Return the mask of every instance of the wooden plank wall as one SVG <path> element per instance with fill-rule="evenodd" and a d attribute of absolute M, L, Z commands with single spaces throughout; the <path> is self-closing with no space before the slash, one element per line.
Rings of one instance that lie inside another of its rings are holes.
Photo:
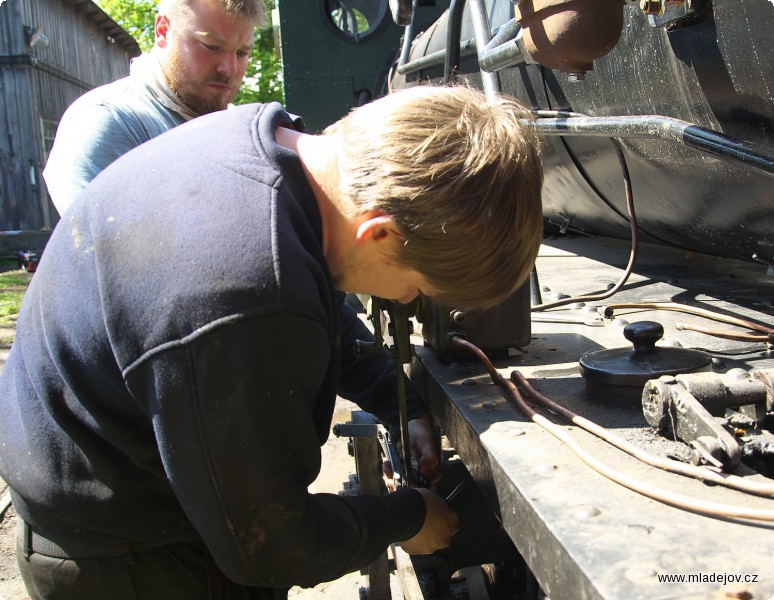
<path fill-rule="evenodd" d="M 57 120 L 72 101 L 85 92 L 95 87 L 128 75 L 129 61 L 137 53 L 131 53 L 119 44 L 109 42 L 115 37 L 109 35 L 89 17 L 83 6 L 87 3 L 76 4 L 59 0 L 22 0 L 23 18 L 26 24 L 40 25 L 50 40 L 47 47 L 38 46 L 34 49 L 38 62 L 35 69 L 36 89 L 39 99 L 42 116 Z"/>
<path fill-rule="evenodd" d="M 0 97 L 2 101 L 2 111 L 0 129 L 0 229 L 39 228 L 29 216 L 31 195 L 27 184 L 26 173 L 28 141 L 32 133 L 29 128 L 33 113 L 30 101 L 31 91 L 29 87 L 28 66 L 25 62 L 25 43 L 23 30 L 20 26 L 21 6 L 18 0 L 10 0 L 0 7 L 0 54 L 3 58 L 0 67 Z"/>
<path fill-rule="evenodd" d="M 6 0 L 0 8 L 0 230 L 32 230 L 53 227 L 59 218 L 48 198 L 41 175 L 45 159 L 42 137 L 42 118 L 57 122 L 68 105 L 88 90 L 127 75 L 130 57 L 140 54 L 136 43 L 89 0 Z M 24 27 L 41 27 L 48 40 L 48 45 L 40 44 L 27 48 Z"/>

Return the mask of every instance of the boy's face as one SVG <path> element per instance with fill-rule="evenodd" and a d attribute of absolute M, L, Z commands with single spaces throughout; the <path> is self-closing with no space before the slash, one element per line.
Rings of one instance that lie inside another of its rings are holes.
<path fill-rule="evenodd" d="M 372 295 L 387 300 L 395 300 L 407 305 L 421 294 L 431 298 L 437 293 L 422 273 L 410 267 L 404 266 L 398 261 L 398 254 L 393 243 L 372 245 L 365 256 L 360 255 L 354 260 L 348 262 L 339 279 L 334 272 L 334 284 L 338 290 Z"/>
<path fill-rule="evenodd" d="M 370 285 L 371 289 L 370 294 L 384 299 L 395 300 L 407 305 L 420 294 L 431 297 L 433 296 L 433 290 L 424 275 L 410 268 L 399 266 L 393 262 L 386 260 L 383 264 L 375 266 Z"/>

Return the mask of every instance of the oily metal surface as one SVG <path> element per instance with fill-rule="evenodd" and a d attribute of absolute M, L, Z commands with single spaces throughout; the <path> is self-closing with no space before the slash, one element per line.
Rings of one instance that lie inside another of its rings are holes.
<path fill-rule="evenodd" d="M 532 108 L 571 111 L 596 117 L 658 115 L 683 120 L 748 143 L 769 157 L 774 156 L 774 37 L 770 33 L 774 4 L 761 0 L 716 0 L 702 4 L 701 18 L 670 30 L 652 26 L 636 1 L 623 4 L 624 29 L 614 49 L 597 60 L 583 81 L 571 81 L 568 74 L 536 64 L 519 64 L 497 72 L 502 89 Z M 623 150 L 631 177 L 639 228 L 644 238 L 712 254 L 748 260 L 754 255 L 763 260 L 774 261 L 771 223 L 774 218 L 770 178 L 735 162 L 729 162 L 674 140 L 623 138 Z M 543 214 L 557 229 L 627 238 L 629 231 L 621 169 L 609 139 L 583 135 L 544 140 Z M 412 45 L 411 61 L 444 49 L 447 41 L 447 21 L 442 17 Z M 494 31 L 514 16 L 512 0 L 485 0 L 490 29 Z M 441 80 L 444 68 L 438 66 L 407 77 L 393 76 L 392 89 Z M 481 88 L 479 65 L 472 55 L 460 62 L 460 79 Z M 474 37 L 469 9 L 462 18 L 461 41 Z"/>
<path fill-rule="evenodd" d="M 774 553 L 774 524 L 752 524 L 707 517 L 662 504 L 616 484 L 593 471 L 554 437 L 527 419 L 494 386 L 482 366 L 475 360 L 445 364 L 438 361 L 431 348 L 419 348 L 411 370 L 412 379 L 426 398 L 436 419 L 459 453 L 488 502 L 502 518 L 503 525 L 550 598 L 668 598 L 713 597 L 741 589 L 714 581 L 661 583 L 658 576 L 720 573 L 757 578 L 741 586 L 755 598 L 769 599 L 774 592 L 771 557 Z M 588 351 L 627 345 L 621 333 L 625 319 L 659 320 L 665 327 L 665 341 L 710 351 L 715 370 L 771 368 L 774 360 L 760 345 L 725 341 L 673 328 L 677 321 L 696 321 L 693 316 L 662 311 L 619 311 L 618 319 L 600 326 L 532 320 L 532 344 L 495 363 L 500 373 L 507 377 L 514 368 L 520 370 L 540 392 L 653 453 L 686 458 L 686 446 L 657 436 L 639 413 L 588 403 L 578 368 L 579 356 Z M 774 297 L 774 284 L 762 267 L 643 245 L 635 275 L 613 301 L 684 301 L 765 323 L 774 321 L 770 299 Z M 627 258 L 627 245 L 611 240 L 567 239 L 546 243 L 537 262 L 545 295 L 555 292 L 573 294 L 598 291 L 617 279 Z M 574 439 L 593 456 L 620 471 L 667 490 L 718 503 L 774 509 L 774 501 L 695 481 L 648 467 L 574 426 L 567 427 Z M 621 257 L 619 266 L 599 262 L 592 257 Z M 543 412 L 557 423 L 559 418 Z"/>
<path fill-rule="evenodd" d="M 755 144 L 771 154 L 774 105 L 771 82 L 774 72 L 772 36 L 764 29 L 774 13 L 771 2 L 731 2 L 715 1 L 703 22 L 671 31 L 651 27 L 636 3 L 625 6 L 625 29 L 614 51 L 594 62 L 594 69 L 583 81 L 572 83 L 558 71 L 541 70 L 547 98 L 544 106 L 597 116 L 662 115 L 685 120 Z M 747 259 L 754 254 L 770 258 L 772 206 L 769 179 L 680 144 L 665 140 L 624 139 L 624 151 L 632 179 L 640 230 L 651 238 L 712 254 Z M 625 204 L 620 171 L 609 141 L 586 136 L 563 139 L 566 150 L 549 158 L 562 166 L 555 174 L 549 163 L 543 213 L 552 220 L 564 220 L 579 230 L 617 236 Z M 564 193 L 564 171 L 576 167 L 595 194 Z M 505 90 L 521 98 L 521 86 L 506 86 Z M 570 164 L 563 158 L 564 152 L 573 157 Z"/>

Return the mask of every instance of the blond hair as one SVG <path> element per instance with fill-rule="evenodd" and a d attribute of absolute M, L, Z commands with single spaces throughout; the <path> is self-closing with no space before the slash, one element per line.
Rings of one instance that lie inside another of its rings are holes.
<path fill-rule="evenodd" d="M 256 24 L 256 26 L 263 26 L 267 24 L 267 17 L 266 0 L 217 0 L 226 14 L 238 17 L 243 18 Z M 196 0 L 160 0 L 159 5 L 159 14 L 166 14 L 172 16 L 181 16 L 192 10 L 192 3 Z"/>
<path fill-rule="evenodd" d="M 419 86 L 391 94 L 354 110 L 324 132 L 339 137 L 339 172 L 341 194 L 349 203 L 350 215 L 376 209 L 392 216 L 403 238 L 397 261 L 422 273 L 438 292 L 433 298 L 446 305 L 470 308 L 493 306 L 503 300 L 525 281 L 535 260 L 542 236 L 541 192 L 543 177 L 538 136 L 528 122 L 531 114 L 513 98 L 501 94 L 490 99 L 481 92 L 467 87 Z"/>

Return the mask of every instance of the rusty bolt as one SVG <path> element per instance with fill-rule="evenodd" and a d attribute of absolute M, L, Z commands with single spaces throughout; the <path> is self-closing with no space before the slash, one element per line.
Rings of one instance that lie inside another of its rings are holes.
<path fill-rule="evenodd" d="M 660 15 L 663 11 L 662 0 L 640 0 L 640 7 L 644 14 L 649 15 Z"/>

